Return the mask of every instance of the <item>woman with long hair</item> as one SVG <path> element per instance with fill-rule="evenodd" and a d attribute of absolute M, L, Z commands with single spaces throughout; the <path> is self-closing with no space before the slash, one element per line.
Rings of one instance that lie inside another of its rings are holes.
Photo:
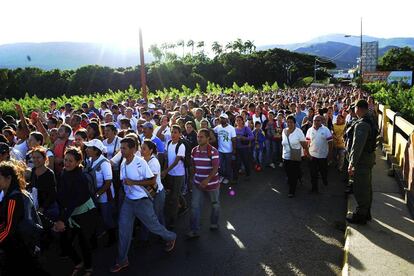
<path fill-rule="evenodd" d="M 36 254 L 36 244 L 30 241 L 21 224 L 25 220 L 25 210 L 34 212 L 33 202 L 31 201 L 29 193 L 26 190 L 26 183 L 24 178 L 25 166 L 23 162 L 12 161 L 0 162 L 0 190 L 4 193 L 4 197 L 2 201 L 2 208 L 0 208 L 0 249 L 4 251 L 5 257 L 4 267 L 0 267 L 0 275 L 23 275 L 27 274 L 42 275 L 47 275 L 47 273 L 41 269 Z M 37 231 L 41 231 L 41 223 L 38 217 L 33 216 L 33 222 L 36 227 Z M 31 206 L 25 206 L 25 203 L 32 202 Z"/>
<path fill-rule="evenodd" d="M 58 202 L 61 210 L 59 219 L 54 226 L 54 231 L 59 232 L 68 231 L 70 245 L 68 249 L 69 256 L 75 265 L 73 276 L 85 268 L 85 275 L 92 275 L 92 252 L 90 242 L 92 236 L 95 232 L 97 224 L 97 219 L 98 213 L 89 191 L 87 179 L 83 175 L 81 164 L 83 160 L 82 152 L 79 148 L 71 147 L 65 151 L 64 162 L 64 169 L 59 179 L 57 193 L 58 191 Z M 73 243 L 77 239 L 83 257 L 79 256 Z"/>

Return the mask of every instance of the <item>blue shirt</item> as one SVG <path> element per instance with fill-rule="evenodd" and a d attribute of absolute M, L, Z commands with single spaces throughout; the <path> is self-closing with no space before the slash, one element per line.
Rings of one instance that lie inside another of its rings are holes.
<path fill-rule="evenodd" d="M 305 113 L 301 111 L 300 111 L 299 115 L 298 113 L 295 113 L 296 125 L 299 128 L 301 128 L 303 120 L 306 116 L 306 113 Z"/>

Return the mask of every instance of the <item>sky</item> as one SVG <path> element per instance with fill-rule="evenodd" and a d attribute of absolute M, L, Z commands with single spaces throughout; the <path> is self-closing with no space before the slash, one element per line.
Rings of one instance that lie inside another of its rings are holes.
<path fill-rule="evenodd" d="M 360 18 L 363 18 L 364 34 L 385 38 L 394 37 L 414 37 L 414 20 L 412 16 L 414 1 L 410 0 L 377 1 L 369 0 L 346 0 L 342 1 L 332 0 L 240 0 L 236 1 L 220 0 L 201 1 L 197 0 L 113 0 L 0 0 L 1 13 L 0 20 L 0 45 L 19 42 L 50 42 L 63 41 L 108 43 L 127 48 L 138 46 L 138 28 L 142 28 L 145 47 L 155 43 L 176 42 L 181 39 L 210 42 L 217 41 L 223 43 L 237 39 L 252 40 L 256 46 L 272 44 L 285 44 L 307 41 L 318 36 L 335 33 L 359 35 L 360 29 Z"/>

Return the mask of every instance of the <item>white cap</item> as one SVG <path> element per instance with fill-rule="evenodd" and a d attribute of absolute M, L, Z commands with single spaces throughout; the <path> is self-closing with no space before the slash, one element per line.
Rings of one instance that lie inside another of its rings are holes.
<path fill-rule="evenodd" d="M 228 119 L 228 115 L 225 113 L 222 114 L 218 117 Z"/>
<path fill-rule="evenodd" d="M 94 139 L 88 142 L 84 142 L 84 145 L 87 147 L 94 147 L 98 149 L 104 153 L 106 152 L 106 148 L 103 143 L 99 140 L 98 139 Z"/>
<path fill-rule="evenodd" d="M 157 108 L 156 107 L 153 103 L 149 103 L 151 104 L 148 104 L 148 108 L 153 109 Z"/>

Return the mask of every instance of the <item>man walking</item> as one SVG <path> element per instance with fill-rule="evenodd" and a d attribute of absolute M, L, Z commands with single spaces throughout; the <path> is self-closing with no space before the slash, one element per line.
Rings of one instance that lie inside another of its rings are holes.
<path fill-rule="evenodd" d="M 227 184 L 233 180 L 232 156 L 235 154 L 236 133 L 235 128 L 228 124 L 228 115 L 224 113 L 220 115 L 220 125 L 216 126 L 214 130 L 218 137 L 218 145 L 220 164 L 220 175 L 223 180 L 223 184 Z"/>
<path fill-rule="evenodd" d="M 120 177 L 124 187 L 125 197 L 119 215 L 119 235 L 118 256 L 116 264 L 111 268 L 111 272 L 117 272 L 129 266 L 128 257 L 128 253 L 132 237 L 134 221 L 136 216 L 142 222 L 149 231 L 162 237 L 166 242 L 165 247 L 165 251 L 170 252 L 175 247 L 176 234 L 167 230 L 159 221 L 155 213 L 152 200 L 149 195 L 144 186 L 154 185 L 156 180 L 146 161 L 136 156 L 135 153 L 137 147 L 135 139 L 126 136 L 121 142 L 121 152 L 124 159 L 121 165 L 120 172 Z"/>
<path fill-rule="evenodd" d="M 322 125 L 322 121 L 323 117 L 319 115 L 314 117 L 313 126 L 308 130 L 306 135 L 306 139 L 309 145 L 310 161 L 309 165 L 310 169 L 312 188 L 311 192 L 318 193 L 318 174 L 321 173 L 322 181 L 325 186 L 328 185 L 327 175 L 328 169 L 328 156 L 331 157 L 332 153 L 333 140 L 332 135 L 330 131 L 326 126 Z"/>
<path fill-rule="evenodd" d="M 353 141 L 349 156 L 348 174 L 353 178 L 353 190 L 355 198 L 357 202 L 357 207 L 354 213 L 350 217 L 346 217 L 348 222 L 358 224 L 366 224 L 367 221 L 371 219 L 372 189 L 372 169 L 375 163 L 375 155 L 377 128 L 376 123 L 372 120 L 372 116 L 369 115 L 368 102 L 364 100 L 358 100 L 355 106 L 355 112 L 358 118 L 355 124 L 354 129 Z"/>
<path fill-rule="evenodd" d="M 208 129 L 200 129 L 197 135 L 198 144 L 192 151 L 191 157 L 194 170 L 194 179 L 192 193 L 192 208 L 190 224 L 191 231 L 187 235 L 188 238 L 194 238 L 199 236 L 201 211 L 203 203 L 204 195 L 208 196 L 210 200 L 212 209 L 210 219 L 210 229 L 214 230 L 218 229 L 219 208 L 220 208 L 219 197 L 219 191 L 220 185 L 218 173 L 219 163 L 219 154 L 216 148 L 215 148 L 209 144 L 209 138 L 210 134 Z"/>

